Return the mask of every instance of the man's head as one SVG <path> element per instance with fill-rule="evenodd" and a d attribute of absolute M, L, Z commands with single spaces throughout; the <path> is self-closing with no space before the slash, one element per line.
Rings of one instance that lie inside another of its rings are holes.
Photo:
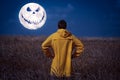
<path fill-rule="evenodd" d="M 60 20 L 58 23 L 58 29 L 66 29 L 67 25 L 67 24 L 65 20 Z"/>

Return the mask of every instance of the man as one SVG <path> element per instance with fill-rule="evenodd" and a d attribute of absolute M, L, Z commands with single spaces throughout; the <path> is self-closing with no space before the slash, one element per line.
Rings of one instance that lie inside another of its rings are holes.
<path fill-rule="evenodd" d="M 72 66 L 71 62 L 72 58 L 78 57 L 81 53 L 82 51 L 83 53 L 83 45 L 80 40 L 73 35 L 68 31 L 66 30 L 67 24 L 65 20 L 60 20 L 58 23 L 58 28 L 57 32 L 54 33 L 47 38 L 42 44 L 42 48 L 46 56 L 53 59 L 52 61 L 51 68 L 51 73 L 50 71 L 51 76 L 62 77 L 70 77 L 71 75 L 71 70 Z M 53 50 L 53 53 L 50 52 L 52 52 L 51 49 Z M 73 51 L 74 48 L 74 53 Z"/>

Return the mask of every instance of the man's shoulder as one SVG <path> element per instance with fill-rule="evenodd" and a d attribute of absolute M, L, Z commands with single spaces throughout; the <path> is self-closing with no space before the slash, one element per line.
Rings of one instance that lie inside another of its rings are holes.
<path fill-rule="evenodd" d="M 51 34 L 50 33 L 49 37 L 53 37 L 57 35 L 57 32 L 55 32 Z"/>
<path fill-rule="evenodd" d="M 51 36 L 57 35 L 57 32 L 55 32 L 50 35 Z"/>
<path fill-rule="evenodd" d="M 57 31 L 53 33 L 48 37 L 55 38 L 60 38 L 60 33 L 59 35 L 58 31 Z M 71 34 L 68 38 L 72 39 L 75 38 L 76 38 L 74 34 L 70 33 Z"/>

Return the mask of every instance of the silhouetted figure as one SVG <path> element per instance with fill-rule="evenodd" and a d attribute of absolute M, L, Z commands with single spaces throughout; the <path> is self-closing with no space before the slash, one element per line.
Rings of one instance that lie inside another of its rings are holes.
<path fill-rule="evenodd" d="M 83 45 L 81 42 L 81 41 L 68 31 L 66 30 L 67 24 L 65 21 L 66 20 L 60 20 L 58 23 L 58 30 L 54 33 L 49 36 L 42 44 L 42 48 L 46 56 L 53 59 L 52 62 L 51 66 L 51 70 L 50 75 L 55 77 L 58 78 L 65 77 L 69 77 L 71 76 L 72 68 L 72 64 L 71 62 L 72 58 L 78 57 L 81 53 L 84 50 Z M 51 47 L 54 53 L 51 53 L 50 48 L 51 50 Z M 74 53 L 72 53 L 74 48 L 74 51 L 75 49 Z"/>

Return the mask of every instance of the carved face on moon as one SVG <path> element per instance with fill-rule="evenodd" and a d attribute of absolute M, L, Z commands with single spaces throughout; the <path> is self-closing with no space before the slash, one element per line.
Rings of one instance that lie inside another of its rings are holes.
<path fill-rule="evenodd" d="M 47 16 L 45 11 L 43 7 L 36 3 L 29 3 L 25 5 L 21 8 L 21 9 L 19 13 L 19 18 L 20 22 L 24 27 L 28 29 L 35 30 L 42 27 L 45 23 L 46 21 Z"/>

